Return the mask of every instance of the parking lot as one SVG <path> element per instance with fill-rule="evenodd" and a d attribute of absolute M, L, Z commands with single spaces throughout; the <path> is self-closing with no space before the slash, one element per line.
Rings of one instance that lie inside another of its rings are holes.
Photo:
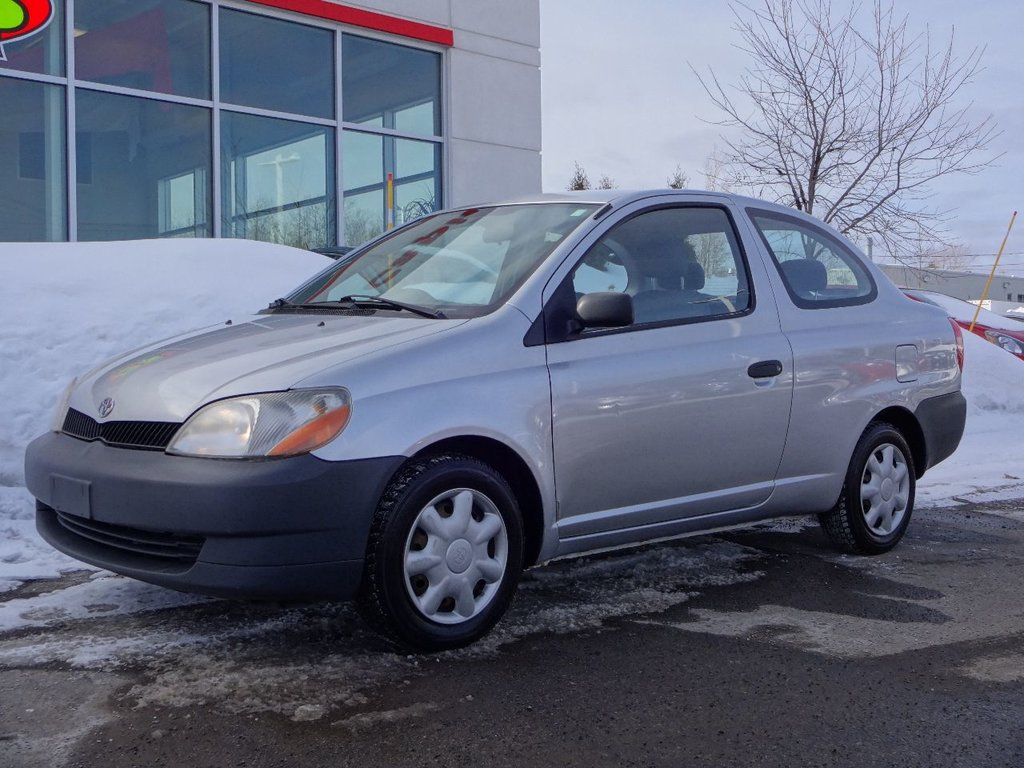
<path fill-rule="evenodd" d="M 472 648 L 431 656 L 411 656 L 381 642 L 343 605 L 243 604 L 194 598 L 108 575 L 70 574 L 59 582 L 30 582 L 0 602 L 1 766 L 19 766 L 528 765 L 639 765 L 1020 766 L 1024 761 L 1024 549 L 1024 504 L 1000 501 L 919 511 L 905 543 L 888 555 L 864 560 L 833 554 L 815 525 L 802 520 L 555 563 L 529 573 L 513 609 L 493 634 Z"/>

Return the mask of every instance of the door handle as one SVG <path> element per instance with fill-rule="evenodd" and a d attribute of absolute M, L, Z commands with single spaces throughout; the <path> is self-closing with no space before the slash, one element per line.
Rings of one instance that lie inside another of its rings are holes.
<path fill-rule="evenodd" d="M 780 360 L 768 360 L 755 363 L 749 366 L 747 372 L 750 377 L 757 379 L 774 377 L 780 375 L 783 370 L 783 366 Z"/>

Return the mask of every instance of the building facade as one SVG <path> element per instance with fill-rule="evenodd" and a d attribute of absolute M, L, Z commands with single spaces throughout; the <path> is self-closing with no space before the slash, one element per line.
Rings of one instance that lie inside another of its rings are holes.
<path fill-rule="evenodd" d="M 372 0 L 338 3 L 327 0 L 7 0 L 0 0 L 0 241 L 75 241 L 175 237 L 242 237 L 306 247 L 353 244 L 436 208 L 540 191 L 539 0 Z"/>
<path fill-rule="evenodd" d="M 987 285 L 988 291 L 985 301 L 1019 305 L 1024 304 L 1024 277 L 996 273 L 990 283 L 988 274 L 973 273 L 951 270 L 912 267 L 903 265 L 882 264 L 880 265 L 893 282 L 902 287 L 933 291 L 971 302 L 980 301 Z"/>

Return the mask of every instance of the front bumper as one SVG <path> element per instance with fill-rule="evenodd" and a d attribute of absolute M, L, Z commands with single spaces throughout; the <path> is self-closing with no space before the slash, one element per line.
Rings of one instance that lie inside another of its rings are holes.
<path fill-rule="evenodd" d="M 28 445 L 25 462 L 26 485 L 37 501 L 37 527 L 42 537 L 56 548 L 80 560 L 137 579 L 185 591 L 229 597 L 296 599 L 351 599 L 359 586 L 372 516 L 388 480 L 404 461 L 403 456 L 329 463 L 309 455 L 269 460 L 224 460 L 173 456 L 159 452 L 113 448 L 98 442 L 87 442 L 58 433 L 47 433 Z"/>

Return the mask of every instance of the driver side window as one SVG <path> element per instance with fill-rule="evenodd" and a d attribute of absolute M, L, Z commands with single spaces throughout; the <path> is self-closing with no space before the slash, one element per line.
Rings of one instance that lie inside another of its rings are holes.
<path fill-rule="evenodd" d="M 577 267 L 573 275 L 573 285 L 578 296 L 588 293 L 609 291 L 616 292 L 625 292 L 628 284 L 628 276 L 626 270 L 618 256 L 608 248 L 596 246 L 590 250 Z"/>
<path fill-rule="evenodd" d="M 610 291 L 627 293 L 632 299 L 635 325 L 670 323 L 730 316 L 747 311 L 752 305 L 746 269 L 730 218 L 723 208 L 688 206 L 647 211 L 628 219 L 609 230 L 582 258 L 572 275 L 572 284 L 577 298 L 588 293 Z"/>

